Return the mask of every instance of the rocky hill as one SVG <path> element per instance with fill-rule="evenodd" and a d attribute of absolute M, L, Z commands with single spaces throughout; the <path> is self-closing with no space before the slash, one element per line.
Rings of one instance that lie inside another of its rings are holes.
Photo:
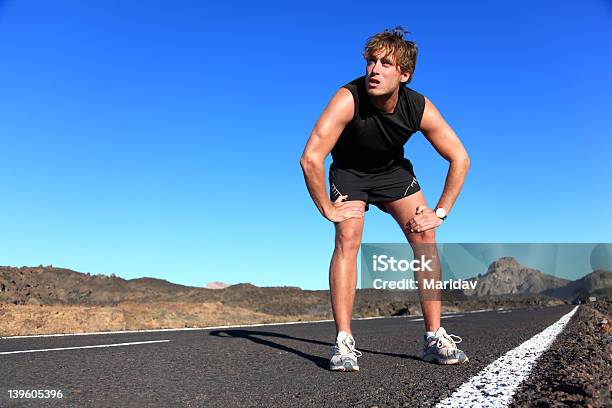
<path fill-rule="evenodd" d="M 472 281 L 477 279 L 477 284 L 475 289 L 469 289 L 464 291 L 465 294 L 478 296 L 512 294 L 538 294 L 550 289 L 563 287 L 569 283 L 569 280 L 546 274 L 536 269 L 526 267 L 517 262 L 513 257 L 503 257 L 490 264 L 487 271 L 484 275 L 468 279 Z"/>
<path fill-rule="evenodd" d="M 601 295 L 612 295 L 612 272 L 603 270 L 596 270 L 575 281 L 570 282 L 562 287 L 549 289 L 543 292 L 546 295 L 568 300 L 572 300 L 578 298 L 583 298 L 592 295 L 596 296 Z"/>
<path fill-rule="evenodd" d="M 191 298 L 201 293 L 204 289 L 174 284 L 164 280 L 152 278 L 143 278 L 126 280 L 113 275 L 94 275 L 51 266 L 27 267 L 14 267 L 0 266 L 0 302 L 18 304 L 41 304 L 45 305 L 64 304 L 108 305 L 124 301 L 170 301 L 179 298 Z"/>

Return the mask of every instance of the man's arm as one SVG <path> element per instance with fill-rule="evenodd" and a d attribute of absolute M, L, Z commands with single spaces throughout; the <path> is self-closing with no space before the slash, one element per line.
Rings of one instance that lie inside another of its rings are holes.
<path fill-rule="evenodd" d="M 433 104 L 425 97 L 426 104 L 421 123 L 420 129 L 428 141 L 432 144 L 436 151 L 450 163 L 443 191 L 436 207 L 442 207 L 449 213 L 457 198 L 460 192 L 470 165 L 470 159 L 464 147 L 459 139 L 452 129 L 446 122 Z"/>
<path fill-rule="evenodd" d="M 328 197 L 326 189 L 324 161 L 326 157 L 331 151 L 347 124 L 352 120 L 354 113 L 354 98 L 348 89 L 340 88 L 328 104 L 317 121 L 311 133 L 300 160 L 301 165 L 308 190 L 315 204 L 323 216 L 333 222 L 337 222 L 350 218 L 363 218 L 363 213 L 358 205 L 350 202 L 342 203 L 346 196 L 341 196 L 333 205 Z"/>

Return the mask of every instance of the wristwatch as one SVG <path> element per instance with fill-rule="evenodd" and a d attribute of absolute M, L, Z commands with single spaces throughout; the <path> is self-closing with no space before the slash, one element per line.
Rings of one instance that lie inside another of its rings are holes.
<path fill-rule="evenodd" d="M 435 209 L 435 215 L 442 220 L 445 220 L 447 217 L 447 212 L 444 208 L 440 207 L 439 207 Z"/>

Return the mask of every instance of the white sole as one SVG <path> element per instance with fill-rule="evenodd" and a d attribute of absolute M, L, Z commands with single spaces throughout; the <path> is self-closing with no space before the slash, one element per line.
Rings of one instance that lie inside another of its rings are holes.
<path fill-rule="evenodd" d="M 357 365 L 353 365 L 351 362 L 345 361 L 342 366 L 330 366 L 330 370 L 333 371 L 348 372 L 359 371 L 359 366 Z"/>
<path fill-rule="evenodd" d="M 423 357 L 422 360 L 426 362 L 435 363 L 439 364 L 440 365 L 452 365 L 461 364 L 465 363 L 469 361 L 469 358 L 465 357 L 467 358 L 462 362 L 459 361 L 459 359 L 441 359 L 438 357 L 434 355 L 428 355 L 430 356 Z"/>

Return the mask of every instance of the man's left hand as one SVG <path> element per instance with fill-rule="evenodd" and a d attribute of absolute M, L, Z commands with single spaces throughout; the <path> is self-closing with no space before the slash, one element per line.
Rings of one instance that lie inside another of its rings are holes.
<path fill-rule="evenodd" d="M 442 224 L 443 220 L 438 217 L 433 210 L 424 206 L 418 206 L 416 210 L 416 215 L 406 225 L 407 231 L 414 233 L 419 233 L 431 229 L 435 228 Z"/>

